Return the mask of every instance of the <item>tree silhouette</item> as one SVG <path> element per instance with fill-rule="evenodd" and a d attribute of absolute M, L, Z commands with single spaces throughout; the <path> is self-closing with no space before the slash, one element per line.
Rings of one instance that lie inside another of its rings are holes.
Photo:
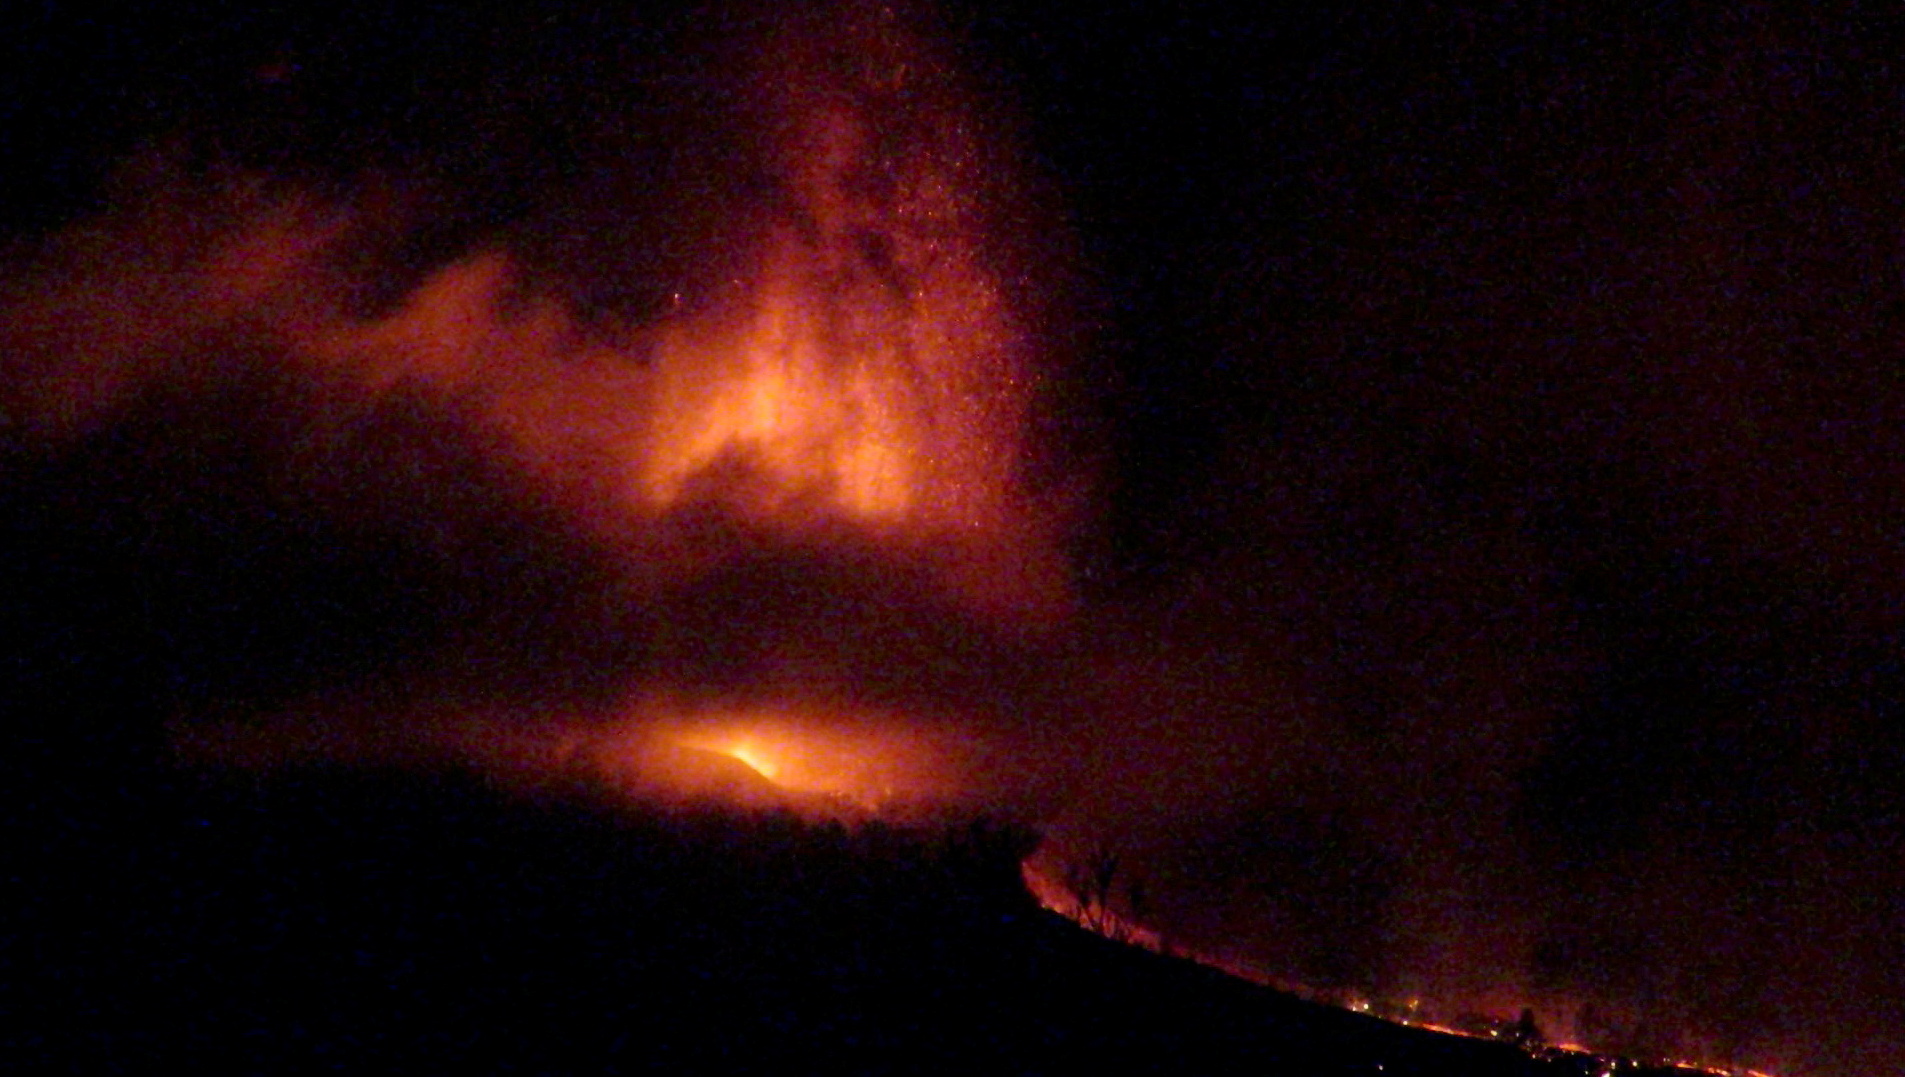
<path fill-rule="evenodd" d="M 1543 1045 L 1546 1041 L 1538 1025 L 1534 1012 L 1531 1008 L 1523 1008 L 1519 1018 L 1510 1029 L 1509 1036 L 1510 1041 L 1524 1049 L 1532 1049 Z"/>

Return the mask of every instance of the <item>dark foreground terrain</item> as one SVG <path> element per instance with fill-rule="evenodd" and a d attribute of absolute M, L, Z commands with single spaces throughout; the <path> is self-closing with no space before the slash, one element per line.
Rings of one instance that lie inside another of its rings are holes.
<path fill-rule="evenodd" d="M 26 1069 L 86 1072 L 293 1072 L 603 1073 L 633 1071 L 1085 1073 L 1109 1071 L 1463 1075 L 1571 1073 L 1506 1047 L 1411 1030 L 1293 999 L 1185 962 L 1108 942 L 1040 909 L 1021 887 L 1017 865 L 1031 838 L 1023 829 L 981 821 L 910 827 L 805 822 L 786 814 L 743 815 L 711 808 L 634 813 L 593 803 L 582 789 L 509 796 L 464 773 L 371 772 L 324 768 L 260 778 L 166 778 L 132 822 L 44 829 L 25 890 L 27 913 L 10 921 L 6 1055 Z"/>

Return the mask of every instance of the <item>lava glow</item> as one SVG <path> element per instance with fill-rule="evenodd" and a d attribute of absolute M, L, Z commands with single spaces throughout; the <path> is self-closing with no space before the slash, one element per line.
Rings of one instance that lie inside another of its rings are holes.
<path fill-rule="evenodd" d="M 720 754 L 727 755 L 742 762 L 768 780 L 774 780 L 779 770 L 778 766 L 758 747 L 749 741 L 744 740 L 720 751 Z"/>
<path fill-rule="evenodd" d="M 871 809 L 903 802 L 921 802 L 951 793 L 958 783 L 948 746 L 918 732 L 903 732 L 896 723 L 883 726 L 811 717 L 793 718 L 770 714 L 707 717 L 679 731 L 668 730 L 659 734 L 675 744 L 736 759 L 766 780 L 795 796 L 829 798 Z"/>
<path fill-rule="evenodd" d="M 747 809 L 785 809 L 813 815 L 861 817 L 934 809 L 959 800 L 966 776 L 957 738 L 888 716 L 876 721 L 843 717 L 820 708 L 782 709 L 743 706 L 713 711 L 677 705 L 660 712 L 674 717 L 634 717 L 628 726 L 573 734 L 559 764 L 591 775 L 601 785 L 638 801 L 701 802 Z"/>
<path fill-rule="evenodd" d="M 583 283 L 663 273 L 607 243 L 558 268 L 537 260 L 537 238 L 574 214 L 618 217 L 621 160 L 609 151 L 593 163 L 610 179 L 542 192 L 527 218 L 407 278 L 407 291 L 368 307 L 354 298 L 388 289 L 396 270 L 362 253 L 400 247 L 431 218 L 427 199 L 408 200 L 401 177 L 317 192 L 234 169 L 206 175 L 158 154 L 116 212 L 53 243 L 38 290 L 3 297 L 0 344 L 20 376 L 0 381 L 0 411 L 46 436 L 79 437 L 116 421 L 149 390 L 211 391 L 255 361 L 289 382 L 260 453 L 288 505 L 378 535 L 403 534 L 446 563 L 507 538 L 470 523 L 460 479 L 420 440 L 451 432 L 449 453 L 480 453 L 610 566 L 606 588 L 576 601 L 595 621 L 561 636 L 601 632 L 615 698 L 707 697 L 706 675 L 740 708 L 587 702 L 535 701 L 562 726 L 612 725 L 587 752 L 638 758 L 623 769 L 754 803 L 778 794 L 871 807 L 947 796 L 959 784 L 953 754 L 924 734 L 916 713 L 985 706 L 972 688 L 909 687 L 875 719 L 784 697 L 832 693 L 850 701 L 872 651 L 894 639 L 891 664 L 971 669 L 964 639 L 881 627 L 889 614 L 1006 633 L 1061 625 L 1072 607 L 1052 499 L 1034 487 L 1027 432 L 1039 381 L 1038 284 L 1015 254 L 1033 248 L 1004 152 L 988 144 L 976 99 L 904 11 L 845 0 L 824 13 L 787 13 L 732 31 L 713 77 L 732 90 L 693 138 L 747 178 L 729 190 L 692 190 L 642 236 L 678 229 L 661 306 L 603 312 L 585 303 Z M 567 740 L 527 748 L 499 714 L 447 715 L 457 704 L 412 700 L 424 723 L 359 701 L 339 685 L 242 724 L 187 720 L 194 757 L 254 759 L 336 751 L 378 756 L 388 740 L 454 741 L 461 755 L 555 758 Z M 773 573 L 812 567 L 826 585 L 806 590 Z M 389 413 L 401 434 L 368 446 L 364 433 Z M 379 723 L 461 731 L 387 738 Z M 484 627 L 443 645 L 485 650 Z"/>

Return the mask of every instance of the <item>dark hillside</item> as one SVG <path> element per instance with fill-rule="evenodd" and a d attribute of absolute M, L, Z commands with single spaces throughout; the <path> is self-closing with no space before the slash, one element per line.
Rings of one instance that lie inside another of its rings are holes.
<path fill-rule="evenodd" d="M 72 858 L 38 894 L 22 937 L 31 968 L 7 1055 L 51 1068 L 95 1073 L 149 1071 L 161 1062 L 188 1072 L 386 1071 L 603 1073 L 628 1071 L 947 1072 L 1089 1073 L 1102 1071 L 1477 1075 L 1555 1072 L 1507 1048 L 1408 1030 L 1289 998 L 1197 966 L 1112 943 L 1037 908 L 1018 881 L 1028 833 L 983 821 L 914 826 L 806 822 L 787 814 L 742 814 L 710 808 L 637 813 L 592 802 L 582 791 L 533 799 L 502 795 L 474 776 L 321 769 L 233 780 L 176 777 L 119 849 Z"/>

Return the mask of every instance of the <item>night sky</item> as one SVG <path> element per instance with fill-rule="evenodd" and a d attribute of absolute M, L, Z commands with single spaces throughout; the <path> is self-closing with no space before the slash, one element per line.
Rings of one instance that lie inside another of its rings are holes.
<path fill-rule="evenodd" d="M 1036 811 L 1059 841 L 1126 849 L 1174 931 L 1308 983 L 1510 1012 L 1532 1004 L 1550 1025 L 1827 1077 L 1893 1072 L 1905 1047 L 1905 786 L 1905 379 L 1902 375 L 1905 87 L 1896 28 L 1859 5 L 1610 5 L 1568 16 L 1521 4 L 1364 3 L 1258 16 L 1163 2 L 1050 8 L 947 4 L 936 21 L 1001 151 L 1020 158 L 1018 260 L 1048 358 L 1032 421 L 1035 489 L 1057 503 L 1078 606 L 1054 642 L 983 661 L 936 605 L 894 617 L 912 643 L 871 646 L 865 668 L 930 653 L 969 667 L 881 697 L 946 699 L 992 677 L 1008 683 L 980 727 L 1033 760 Z M 844 588 L 849 620 L 909 584 L 793 554 L 629 610 L 613 602 L 618 571 L 559 498 L 502 464 L 479 432 L 424 402 L 382 408 L 311 452 L 365 471 L 344 481 L 302 477 L 275 416 L 348 414 L 327 389 L 227 348 L 214 377 L 155 376 L 128 410 L 85 430 L 32 414 L 27 381 L 117 346 L 88 336 L 31 354 L 9 326 L 3 441 L 11 628 L 31 632 L 8 672 L 15 767 L 40 784 L 100 752 L 137 760 L 175 712 L 265 712 L 328 685 L 408 711 L 436 692 L 490 708 L 597 699 L 658 670 L 657 628 Z M 241 173 L 379 208 L 403 225 L 361 249 L 342 303 L 364 317 L 387 310 L 436 268 L 493 243 L 511 247 L 539 286 L 608 323 L 641 324 L 720 274 L 722 222 L 764 197 L 730 146 L 704 133 L 729 104 L 719 42 L 750 15 L 559 5 L 532 14 L 406 4 L 397 12 L 193 4 L 132 17 L 47 6 L 8 38 L 0 96 L 5 301 L 16 320 L 46 288 L 127 288 L 166 257 L 116 233 L 49 269 L 48 245 L 87 220 L 113 220 L 146 189 Z M 716 657 L 672 678 L 733 679 L 746 659 Z"/>

